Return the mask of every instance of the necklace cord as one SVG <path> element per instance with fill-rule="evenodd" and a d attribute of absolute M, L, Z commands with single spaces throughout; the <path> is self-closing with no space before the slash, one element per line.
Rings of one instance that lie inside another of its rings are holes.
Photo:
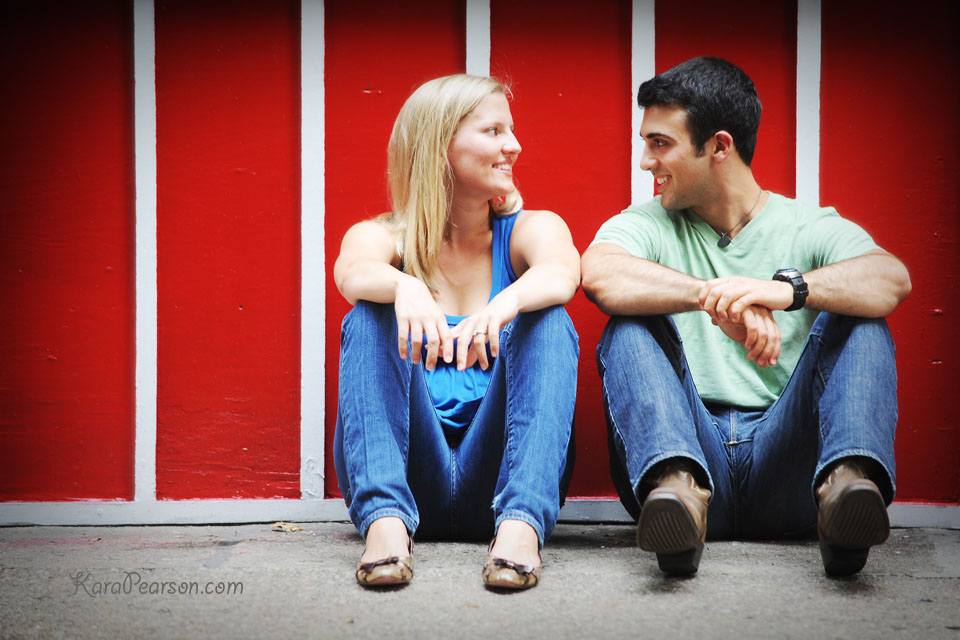
<path fill-rule="evenodd" d="M 761 188 L 753 205 L 744 217 L 733 227 L 730 230 L 722 233 L 717 246 L 722 248 L 728 246 L 732 240 L 729 234 L 731 234 L 747 221 L 752 214 L 758 204 L 764 190 Z"/>

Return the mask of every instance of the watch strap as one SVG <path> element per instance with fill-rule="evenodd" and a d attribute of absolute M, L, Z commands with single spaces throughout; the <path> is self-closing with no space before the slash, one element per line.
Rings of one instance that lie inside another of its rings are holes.
<path fill-rule="evenodd" d="M 784 311 L 793 311 L 803 308 L 809 293 L 808 286 L 799 270 L 792 268 L 778 270 L 773 277 L 774 280 L 785 282 L 791 285 L 794 291 L 794 296 L 793 303 Z"/>

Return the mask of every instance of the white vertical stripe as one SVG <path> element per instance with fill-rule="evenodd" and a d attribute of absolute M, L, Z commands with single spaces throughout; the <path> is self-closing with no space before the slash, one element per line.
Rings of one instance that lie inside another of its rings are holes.
<path fill-rule="evenodd" d="M 301 5 L 301 305 L 301 456 L 300 482 L 302 498 L 322 498 L 324 494 L 325 323 L 325 261 L 324 238 L 325 196 L 325 168 L 324 9 L 323 0 L 302 0 Z"/>
<path fill-rule="evenodd" d="M 490 75 L 490 53 L 491 49 L 490 30 L 490 0 L 466 0 L 466 72 L 473 75 L 486 76 Z"/>
<path fill-rule="evenodd" d="M 136 264 L 135 391 L 135 502 L 156 501 L 157 375 L 157 254 L 156 237 L 157 185 L 154 0 L 135 0 L 134 8 L 134 116 Z"/>
<path fill-rule="evenodd" d="M 655 75 L 655 0 L 633 0 L 632 21 L 632 85 L 629 92 L 631 104 L 632 122 L 631 153 L 631 202 L 645 202 L 653 196 L 653 179 L 651 173 L 641 170 L 640 166 L 644 143 L 640 136 L 642 114 L 636 103 L 636 93 L 640 84 Z"/>
<path fill-rule="evenodd" d="M 819 205 L 820 118 L 821 44 L 821 0 L 798 0 L 797 62 L 796 173 L 796 198 Z"/>

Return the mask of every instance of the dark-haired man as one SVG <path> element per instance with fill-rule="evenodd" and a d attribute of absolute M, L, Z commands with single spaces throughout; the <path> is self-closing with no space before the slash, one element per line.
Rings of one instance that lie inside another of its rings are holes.
<path fill-rule="evenodd" d="M 884 318 L 911 292 L 908 272 L 900 261 L 876 245 L 867 233 L 831 208 L 820 208 L 762 190 L 750 169 L 762 109 L 753 82 L 741 69 L 721 59 L 696 57 L 641 84 L 637 103 L 645 110 L 640 132 L 646 144 L 641 167 L 653 173 L 660 196 L 645 204 L 632 206 L 604 223 L 581 260 L 586 295 L 611 317 L 597 350 L 607 418 L 612 477 L 626 509 L 638 520 L 637 539 L 641 549 L 656 552 L 660 568 L 671 574 L 696 572 L 705 538 L 771 538 L 808 534 L 817 527 L 825 569 L 829 575 L 849 575 L 863 568 L 870 547 L 886 540 L 890 529 L 886 509 L 895 492 L 893 443 L 897 416 L 894 346 Z"/>

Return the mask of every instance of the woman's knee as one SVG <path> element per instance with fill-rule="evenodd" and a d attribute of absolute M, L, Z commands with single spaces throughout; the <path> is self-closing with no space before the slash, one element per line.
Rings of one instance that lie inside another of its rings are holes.
<path fill-rule="evenodd" d="M 396 316 L 392 304 L 384 304 L 372 302 L 364 300 L 358 300 L 351 310 L 345 315 L 342 324 L 342 331 L 345 332 L 357 329 L 363 327 L 382 327 L 387 320 L 391 320 Z"/>
<path fill-rule="evenodd" d="M 567 346 L 579 354 L 579 337 L 569 315 L 563 306 L 557 305 L 542 309 L 518 314 L 516 318 L 503 329 L 501 341 L 522 341 L 527 346 L 544 345 L 553 350 Z"/>
<path fill-rule="evenodd" d="M 373 343 L 376 336 L 387 335 L 396 336 L 396 329 L 395 312 L 392 304 L 383 304 L 359 300 L 343 319 L 341 327 L 341 344 L 345 345 L 351 338 L 355 338 L 364 343 Z"/>
<path fill-rule="evenodd" d="M 392 304 L 382 304 L 365 301 L 358 301 L 351 311 L 347 313 L 343 320 L 341 329 L 340 356 L 342 366 L 345 358 L 352 362 L 368 366 L 373 362 L 398 353 L 397 340 L 397 325 Z"/>

